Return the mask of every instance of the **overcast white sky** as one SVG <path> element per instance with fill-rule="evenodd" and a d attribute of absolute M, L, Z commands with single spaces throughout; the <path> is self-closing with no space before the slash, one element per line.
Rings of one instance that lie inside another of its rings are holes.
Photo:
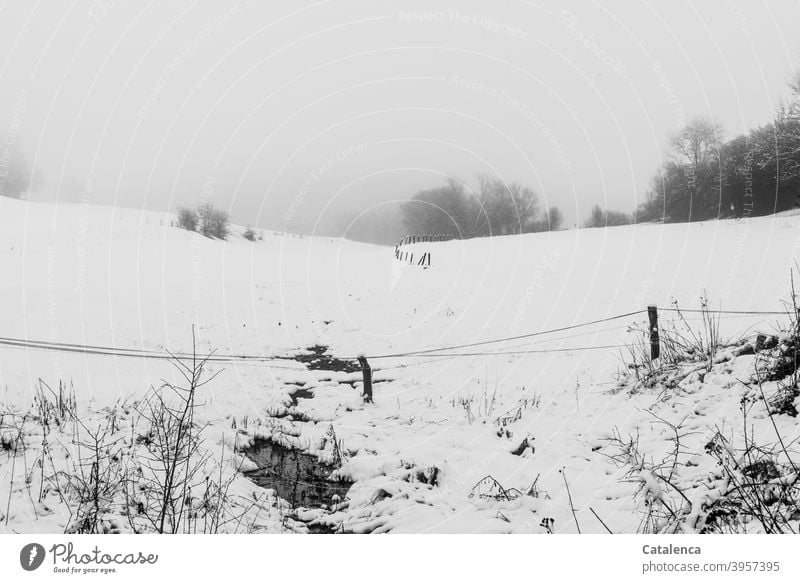
<path fill-rule="evenodd" d="M 667 138 L 686 119 L 707 113 L 719 118 L 729 137 L 768 121 L 800 60 L 800 3 L 795 0 L 672 2 L 547 2 L 383 1 L 153 2 L 116 0 L 19 2 L 0 6 L 0 132 L 33 162 L 42 177 L 41 188 L 32 198 L 165 209 L 196 202 L 205 191 L 238 222 L 303 231 L 329 222 L 343 209 L 359 209 L 411 196 L 417 190 L 437 185 L 443 176 L 456 176 L 474 186 L 476 173 L 490 173 L 533 186 L 547 203 L 561 206 L 571 223 L 586 216 L 595 202 L 628 212 L 641 200 L 664 153 Z"/>

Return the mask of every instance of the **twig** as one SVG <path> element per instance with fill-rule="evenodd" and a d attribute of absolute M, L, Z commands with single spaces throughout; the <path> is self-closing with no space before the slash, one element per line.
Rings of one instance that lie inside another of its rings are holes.
<path fill-rule="evenodd" d="M 567 480 L 565 474 L 565 469 L 563 466 L 560 471 L 566 487 L 569 502 L 571 511 L 577 528 L 578 534 L 581 534 L 581 531 L 577 517 Z"/>
<path fill-rule="evenodd" d="M 614 533 L 611 530 L 606 524 L 599 516 L 591 506 L 589 508 L 592 513 L 602 525 L 610 535 Z"/>

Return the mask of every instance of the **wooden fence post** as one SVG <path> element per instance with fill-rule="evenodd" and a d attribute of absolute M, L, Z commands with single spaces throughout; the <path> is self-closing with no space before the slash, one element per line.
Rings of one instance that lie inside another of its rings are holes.
<path fill-rule="evenodd" d="M 654 360 L 658 358 L 660 354 L 660 350 L 658 326 L 658 319 L 657 306 L 651 305 L 647 307 L 648 311 L 650 332 L 651 356 L 651 360 Z"/>
<path fill-rule="evenodd" d="M 362 369 L 363 385 L 363 397 L 365 402 L 369 403 L 373 403 L 372 377 L 371 368 L 367 361 L 366 356 L 363 355 L 358 357 L 358 361 L 360 364 Z"/>

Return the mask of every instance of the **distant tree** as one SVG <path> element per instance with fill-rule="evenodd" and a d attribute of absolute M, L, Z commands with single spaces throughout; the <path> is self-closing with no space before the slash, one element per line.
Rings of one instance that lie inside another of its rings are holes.
<path fill-rule="evenodd" d="M 603 210 L 598 204 L 592 207 L 589 218 L 585 221 L 584 226 L 590 228 L 602 227 L 606 226 L 605 219 L 605 214 Z"/>
<path fill-rule="evenodd" d="M 210 238 L 227 239 L 229 232 L 229 218 L 227 213 L 221 210 L 216 209 L 210 202 L 206 201 L 200 205 L 197 212 L 199 232 L 205 236 Z"/>
<path fill-rule="evenodd" d="M 0 161 L 0 196 L 5 196 L 11 198 L 22 198 L 35 187 L 37 180 L 27 162 L 17 150 L 9 149 Z"/>
<path fill-rule="evenodd" d="M 631 224 L 632 220 L 631 216 L 624 212 L 618 211 L 606 210 L 606 226 L 619 226 Z"/>
<path fill-rule="evenodd" d="M 561 229 L 564 221 L 563 214 L 559 208 L 555 206 L 551 206 L 548 211 L 549 230 L 556 231 Z"/>
<path fill-rule="evenodd" d="M 718 122 L 705 117 L 692 120 L 678 133 L 671 137 L 670 142 L 675 154 L 695 169 L 717 156 L 719 147 L 721 143 L 722 129 Z"/>
<path fill-rule="evenodd" d="M 257 238 L 256 232 L 250 227 L 248 226 L 243 233 L 243 237 L 251 242 L 256 240 Z"/>
<path fill-rule="evenodd" d="M 775 167 L 778 190 L 791 189 L 795 197 L 800 185 L 800 71 L 791 78 L 789 85 L 791 92 L 790 97 L 782 101 L 778 109 L 774 122 L 771 126 L 771 135 L 762 137 L 768 138 L 760 149 L 763 153 L 763 157 L 759 160 L 759 164 L 769 168 Z"/>
<path fill-rule="evenodd" d="M 409 231 L 420 234 L 437 233 L 456 238 L 515 234 L 558 229 L 563 224 L 563 215 L 557 207 L 551 207 L 543 218 L 538 218 L 539 206 L 536 193 L 531 189 L 514 182 L 507 183 L 497 178 L 479 175 L 480 186 L 477 196 L 471 195 L 460 182 L 449 178 L 443 186 L 418 192 L 412 199 L 402 205 L 404 223 Z"/>
<path fill-rule="evenodd" d="M 229 235 L 229 217 L 227 213 L 223 211 L 214 209 L 215 210 L 212 216 L 212 230 L 213 236 L 219 239 L 226 240 Z"/>
<path fill-rule="evenodd" d="M 698 118 L 687 124 L 682 131 L 670 137 L 671 155 L 654 176 L 645 202 L 638 207 L 634 215 L 636 222 L 662 221 L 667 222 L 680 222 L 724 217 L 731 214 L 731 193 L 725 191 L 725 157 L 721 126 L 711 118 Z M 623 218 L 610 215 L 609 222 Z"/>
<path fill-rule="evenodd" d="M 178 226 L 181 228 L 191 231 L 196 231 L 198 222 L 198 216 L 195 210 L 185 207 L 179 207 L 177 212 Z"/>
<path fill-rule="evenodd" d="M 534 191 L 515 182 L 507 183 L 497 178 L 483 175 L 479 177 L 480 186 L 479 197 L 482 212 L 478 218 L 478 232 L 483 235 L 505 235 L 529 232 L 538 212 L 538 200 Z"/>
<path fill-rule="evenodd" d="M 599 205 L 595 205 L 591 210 L 589 218 L 585 221 L 584 226 L 588 228 L 597 228 L 611 226 L 629 225 L 632 221 L 631 217 L 625 213 L 617 211 L 611 211 L 602 209 Z"/>
<path fill-rule="evenodd" d="M 422 234 L 441 234 L 455 238 L 468 238 L 475 235 L 475 221 L 479 211 L 478 202 L 468 194 L 463 184 L 453 179 L 448 179 L 445 184 L 439 187 L 418 192 L 412 199 L 402 205 L 403 220 L 408 230 L 413 233 Z"/>
<path fill-rule="evenodd" d="M 683 169 L 684 177 L 683 182 L 672 185 L 678 187 L 674 194 L 667 199 L 667 207 L 672 217 L 687 221 L 719 218 L 722 212 L 721 179 L 720 174 L 722 138 L 722 127 L 715 121 L 707 117 L 702 117 L 693 120 L 684 127 L 682 131 L 672 137 L 670 141 L 677 164 Z"/>
<path fill-rule="evenodd" d="M 205 236 L 210 237 L 212 236 L 212 217 L 214 210 L 214 206 L 209 202 L 207 201 L 200 204 L 197 211 L 198 221 L 197 227 L 199 232 Z"/>
<path fill-rule="evenodd" d="M 779 191 L 777 160 L 771 156 L 774 146 L 774 132 L 770 125 L 752 131 L 749 135 L 741 135 L 724 144 L 722 158 L 722 177 L 723 204 L 728 214 L 740 217 L 773 212 Z"/>
<path fill-rule="evenodd" d="M 667 161 L 659 170 L 652 180 L 647 202 L 640 207 L 635 215 L 638 222 L 664 221 L 664 222 L 688 220 L 690 203 L 687 188 L 687 176 L 683 166 L 673 161 Z"/>
<path fill-rule="evenodd" d="M 526 232 L 543 232 L 561 230 L 563 223 L 563 215 L 559 208 L 555 206 L 551 206 L 548 210 L 546 215 L 542 218 L 534 221 L 530 223 Z"/>

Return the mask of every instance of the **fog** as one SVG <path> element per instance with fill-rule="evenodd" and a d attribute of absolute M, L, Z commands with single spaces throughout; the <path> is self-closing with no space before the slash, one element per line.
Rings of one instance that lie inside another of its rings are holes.
<path fill-rule="evenodd" d="M 37 178 L 27 198 L 168 210 L 208 198 L 238 223 L 303 233 L 348 234 L 382 242 L 399 235 L 398 203 L 453 176 L 475 189 L 479 173 L 534 187 L 544 205 L 562 207 L 568 227 L 583 219 L 594 204 L 629 212 L 645 197 L 650 179 L 665 156 L 668 137 L 694 116 L 713 115 L 729 136 L 769 122 L 800 57 L 796 31 L 800 9 L 796 1 L 759 1 L 560 3 L 513 1 L 501 3 L 450 1 L 392 3 L 383 1 L 289 2 L 106 2 L 5 2 L 0 10 L 0 125 L 6 156 L 28 161 Z"/>

